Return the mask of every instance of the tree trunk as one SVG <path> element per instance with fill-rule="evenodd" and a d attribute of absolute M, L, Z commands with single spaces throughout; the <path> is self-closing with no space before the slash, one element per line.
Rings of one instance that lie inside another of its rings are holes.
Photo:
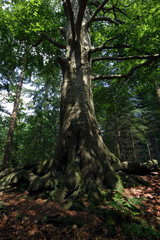
<path fill-rule="evenodd" d="M 120 130 L 117 130 L 117 150 L 118 158 L 121 159 L 121 149 L 120 144 L 121 134 Z"/>
<path fill-rule="evenodd" d="M 95 115 L 93 100 L 92 85 L 91 63 L 90 56 L 91 43 L 89 29 L 87 29 L 86 24 L 89 18 L 89 13 L 86 9 L 84 16 L 81 29 L 76 29 L 74 33 L 69 21 L 67 21 L 66 28 L 66 57 L 59 60 L 63 73 L 63 79 L 61 97 L 60 129 L 60 134 L 59 143 L 56 150 L 54 166 L 55 166 L 57 170 L 63 172 L 63 178 L 60 187 L 60 189 L 56 197 L 56 201 L 61 201 L 71 192 L 75 191 L 79 186 L 83 186 L 91 198 L 98 199 L 100 195 L 99 193 L 99 189 L 103 183 L 111 188 L 117 188 L 121 186 L 120 181 L 114 170 L 114 165 L 120 162 L 107 148 L 102 140 Z M 77 1 L 72 1 L 72 8 L 74 12 L 74 18 L 78 12 L 78 5 Z"/>
<path fill-rule="evenodd" d="M 157 86 L 156 92 L 157 90 L 157 95 L 159 106 L 160 104 L 160 88 Z"/>
<path fill-rule="evenodd" d="M 136 161 L 136 157 L 135 146 L 135 142 L 134 141 L 132 129 L 130 129 L 131 137 L 132 143 L 133 157 L 134 161 Z"/>
<path fill-rule="evenodd" d="M 6 142 L 4 155 L 1 167 L 1 171 L 2 171 L 9 167 L 10 157 L 11 159 L 12 142 L 14 131 L 16 120 L 18 110 L 20 99 L 21 91 L 23 82 L 24 74 L 24 69 L 25 67 L 23 65 L 21 72 L 21 73 L 17 87 L 16 97 L 14 103 L 14 105 L 10 121 L 9 129 L 8 134 L 7 140 Z"/>
<path fill-rule="evenodd" d="M 160 163 L 160 154 L 159 147 L 157 142 L 158 142 L 156 138 L 155 137 L 155 142 L 157 153 L 158 159 Z"/>
<path fill-rule="evenodd" d="M 148 153 L 149 157 L 149 159 L 152 159 L 151 150 L 150 151 L 149 141 L 148 140 L 146 141 Z"/>

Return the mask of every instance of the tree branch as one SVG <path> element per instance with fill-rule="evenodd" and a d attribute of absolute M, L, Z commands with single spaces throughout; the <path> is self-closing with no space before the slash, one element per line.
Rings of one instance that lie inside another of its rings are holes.
<path fill-rule="evenodd" d="M 94 21 L 106 21 L 112 23 L 113 23 L 117 26 L 120 24 L 117 20 L 106 17 L 97 17 L 92 20 Z"/>
<path fill-rule="evenodd" d="M 105 13 L 107 13 L 114 10 L 114 11 L 119 12 L 126 16 L 126 9 L 121 9 L 116 6 L 113 6 L 109 8 L 105 7 L 105 9 L 103 6 L 102 11 Z M 90 1 L 90 4 L 94 6 L 98 7 L 100 3 L 97 1 L 96 2 Z"/>
<path fill-rule="evenodd" d="M 55 46 L 61 49 L 65 49 L 65 45 L 59 43 L 55 41 L 46 34 L 45 33 L 41 33 L 41 35 L 45 38 L 51 43 Z"/>
<path fill-rule="evenodd" d="M 36 43 L 32 44 L 33 47 L 37 47 L 39 44 L 40 46 L 40 44 L 43 40 L 42 36 Z"/>
<path fill-rule="evenodd" d="M 88 0 L 84 0 L 80 2 L 80 6 L 77 18 L 76 24 L 78 32 L 80 32 L 82 24 L 82 22 L 83 18 L 87 3 Z"/>
<path fill-rule="evenodd" d="M 91 53 L 92 53 L 105 49 L 115 49 L 126 48 L 130 48 L 130 45 L 125 43 L 123 44 L 111 45 L 107 45 L 96 47 L 98 48 L 91 49 Z"/>
<path fill-rule="evenodd" d="M 114 6 L 113 2 L 112 0 L 113 9 L 113 13 L 116 21 L 122 24 L 124 24 L 124 22 L 120 21 L 122 20 L 117 19 L 117 17 L 115 9 L 118 3 L 118 0 Z"/>
<path fill-rule="evenodd" d="M 87 24 L 87 27 L 89 27 L 91 23 L 95 18 L 99 12 L 103 9 L 104 5 L 110 0 L 104 0 L 99 6 L 91 17 Z"/>
<path fill-rule="evenodd" d="M 74 13 L 73 13 L 71 4 L 70 0 L 63 0 L 64 4 L 66 2 L 67 3 L 68 11 L 69 14 L 71 27 L 73 40 L 75 40 L 75 34 L 74 19 Z"/>
<path fill-rule="evenodd" d="M 104 60 L 115 60 L 119 61 L 130 60 L 138 59 L 136 60 L 141 59 L 153 59 L 160 58 L 160 54 L 156 54 L 152 55 L 141 55 L 143 56 L 139 55 L 132 56 L 122 57 L 104 57 L 93 59 L 92 62 L 94 62 Z"/>
<path fill-rule="evenodd" d="M 147 66 L 148 65 L 156 59 L 151 59 L 143 63 L 137 65 L 130 70 L 127 74 L 117 75 L 111 75 L 101 76 L 97 76 L 93 78 L 93 81 L 98 80 L 114 79 L 116 78 L 119 79 L 123 78 L 127 79 L 128 77 L 132 76 L 135 71 L 140 68 L 144 66 Z"/>
<path fill-rule="evenodd" d="M 103 49 L 105 49 L 103 48 L 107 45 L 106 44 L 115 39 L 119 37 L 120 36 L 122 35 L 120 34 L 118 35 L 117 35 L 111 38 L 106 40 L 107 41 L 103 42 L 105 43 L 97 47 L 91 49 L 90 52 L 91 53 L 99 51 Z"/>
<path fill-rule="evenodd" d="M 109 9 L 111 10 L 115 9 L 114 10 L 121 13 L 126 16 L 126 10 L 125 9 L 121 9 L 117 7 L 114 7 Z"/>

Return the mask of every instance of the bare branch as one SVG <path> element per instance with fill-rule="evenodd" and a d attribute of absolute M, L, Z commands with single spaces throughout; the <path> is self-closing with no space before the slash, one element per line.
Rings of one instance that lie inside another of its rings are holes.
<path fill-rule="evenodd" d="M 130 60 L 138 59 L 136 60 L 141 59 L 153 59 L 160 58 L 160 54 L 156 54 L 152 55 L 137 55 L 133 56 L 121 57 L 104 57 L 93 59 L 92 62 L 94 62 L 104 60 L 115 60 L 119 61 Z"/>
<path fill-rule="evenodd" d="M 104 5 L 110 0 L 104 0 L 99 6 L 91 17 L 87 25 L 87 27 L 89 27 L 91 23 L 95 18 L 99 12 L 103 9 Z"/>
<path fill-rule="evenodd" d="M 41 33 L 41 35 L 45 38 L 51 43 L 55 46 L 61 49 L 65 49 L 65 45 L 59 43 L 55 41 L 46 34 L 45 33 Z"/>
<path fill-rule="evenodd" d="M 87 3 L 88 0 L 84 0 L 80 2 L 80 6 L 78 14 L 76 23 L 77 29 L 79 32 L 80 32 L 82 24 L 82 22 L 83 18 Z"/>
<path fill-rule="evenodd" d="M 127 79 L 128 77 L 132 76 L 135 71 L 136 70 L 144 66 L 147 66 L 148 65 L 156 59 L 151 59 L 149 60 L 148 60 L 145 62 L 137 65 L 130 70 L 127 74 L 111 75 L 101 76 L 97 76 L 93 78 L 93 81 L 98 80 L 114 79 L 116 78 L 119 79 L 123 78 Z"/>

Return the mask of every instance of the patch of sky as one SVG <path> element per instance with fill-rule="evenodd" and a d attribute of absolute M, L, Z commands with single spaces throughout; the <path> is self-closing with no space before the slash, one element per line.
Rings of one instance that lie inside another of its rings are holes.
<path fill-rule="evenodd" d="M 14 102 L 10 100 L 10 97 L 7 91 L 8 90 L 2 90 L 0 93 L 0 106 L 4 111 L 1 112 L 2 117 L 3 116 L 10 115 L 12 113 L 13 109 Z M 24 108 L 24 112 L 28 114 L 29 115 L 33 114 L 34 112 L 34 110 L 29 107 L 32 105 L 32 99 L 25 90 L 25 89 L 29 90 L 33 90 L 35 89 L 30 83 L 28 84 L 24 84 L 23 87 L 21 98 L 21 99 L 23 102 Z"/>

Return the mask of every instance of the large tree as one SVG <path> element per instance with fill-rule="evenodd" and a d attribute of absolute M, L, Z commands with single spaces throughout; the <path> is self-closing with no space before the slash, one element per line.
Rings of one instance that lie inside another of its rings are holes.
<path fill-rule="evenodd" d="M 121 184 L 119 178 L 115 172 L 120 162 L 108 149 L 103 142 L 98 125 L 95 114 L 93 99 L 93 82 L 101 80 L 105 82 L 110 79 L 126 79 L 133 75 L 135 71 L 141 67 L 145 67 L 159 58 L 158 49 L 157 25 L 158 17 L 157 13 L 159 6 L 158 1 L 145 1 L 141 2 L 134 0 L 117 1 L 111 0 L 104 0 L 96 1 L 82 0 L 44 1 L 33 0 L 31 1 L 12 1 L 11 7 L 12 17 L 9 19 L 15 21 L 10 29 L 14 32 L 15 37 L 21 41 L 25 40 L 34 47 L 39 47 L 43 54 L 48 51 L 48 42 L 53 45 L 53 49 L 56 55 L 58 54 L 57 60 L 62 69 L 63 77 L 61 92 L 60 127 L 60 132 L 59 141 L 54 155 L 53 168 L 62 173 L 63 177 L 61 178 L 59 191 L 56 196 L 56 200 L 61 201 L 69 194 L 82 187 L 88 192 L 90 197 L 99 199 L 100 195 L 100 189 L 103 184 L 111 188 L 121 188 Z M 128 59 L 128 63 L 120 65 L 119 62 L 126 62 Z M 60 35 L 57 28 L 61 25 Z M 150 46 L 146 46 L 146 41 Z M 106 62 L 99 65 L 97 64 L 103 62 Z"/>

